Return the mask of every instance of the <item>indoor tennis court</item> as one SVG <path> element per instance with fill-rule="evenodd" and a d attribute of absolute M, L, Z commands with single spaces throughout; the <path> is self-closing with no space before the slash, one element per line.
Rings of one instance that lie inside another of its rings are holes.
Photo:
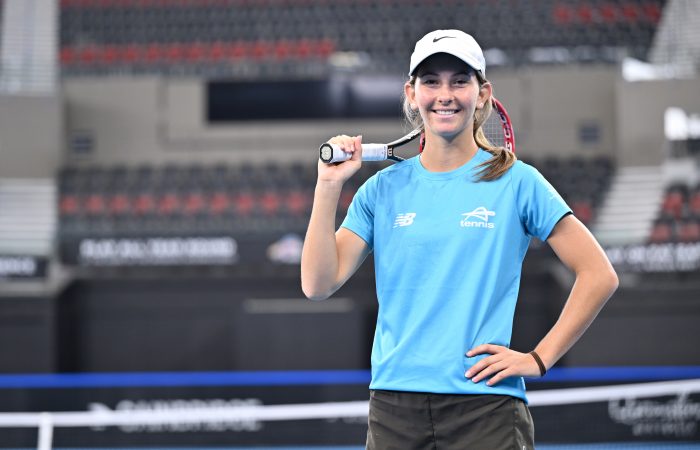
<path fill-rule="evenodd" d="M 462 30 L 477 37 L 486 64 L 472 63 L 462 85 L 487 76 L 494 95 L 471 112 L 490 111 L 482 126 L 488 140 L 538 171 L 575 216 L 592 234 L 615 270 L 620 285 L 578 342 L 550 368 L 524 380 L 538 450 L 700 450 L 700 2 L 693 0 L 377 0 L 0 0 L 0 450 L 364 450 L 368 432 L 369 384 L 383 374 L 431 383 L 423 374 L 376 370 L 392 353 L 373 353 L 373 346 L 394 346 L 395 329 L 383 322 L 394 280 L 412 288 L 411 306 L 459 278 L 479 295 L 504 290 L 513 301 L 513 319 L 494 306 L 469 309 L 486 323 L 508 321 L 505 335 L 476 330 L 512 352 L 532 353 L 556 323 L 578 279 L 551 246 L 522 225 L 523 241 L 513 241 L 499 221 L 520 215 L 523 223 L 536 223 L 514 199 L 514 213 L 488 203 L 481 189 L 456 210 L 454 224 L 462 240 L 448 241 L 437 219 L 419 237 L 388 239 L 394 247 L 372 253 L 332 297 L 318 302 L 302 290 L 302 253 L 319 190 L 319 169 L 352 158 L 339 143 L 361 134 L 367 158 L 338 191 L 327 219 L 337 229 L 359 210 L 373 182 L 411 163 L 419 168 L 439 127 L 414 128 L 401 102 L 430 76 L 409 65 L 417 40 L 433 30 Z M 419 323 L 438 331 L 401 355 L 419 368 L 447 347 L 447 324 L 461 319 L 436 306 Z M 394 234 L 421 226 L 421 211 L 392 204 L 377 222 Z M 443 178 L 422 176 L 437 189 L 422 200 L 436 218 L 459 200 Z M 520 256 L 525 259 L 515 275 L 474 275 L 495 253 Z M 395 183 L 375 204 L 412 192 L 414 185 Z M 450 124 L 463 110 L 444 106 L 440 124 Z M 460 381 L 468 360 L 455 355 Z M 435 270 L 447 258 L 457 263 L 444 273 Z M 484 253 L 491 232 L 503 237 Z M 395 314 L 411 324 L 413 308 Z M 520 195 L 517 187 L 493 198 Z M 497 450 L 485 444 L 468 450 Z M 422 263 L 423 271 L 403 272 Z M 453 35 L 434 39 L 444 45 Z"/>

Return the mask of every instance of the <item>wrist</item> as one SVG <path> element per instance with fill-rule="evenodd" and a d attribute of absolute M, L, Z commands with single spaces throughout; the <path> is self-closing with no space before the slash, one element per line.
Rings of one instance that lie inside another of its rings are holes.
<path fill-rule="evenodd" d="M 531 355 L 537 364 L 540 372 L 540 376 L 544 376 L 547 372 L 547 368 L 545 364 L 542 360 L 538 353 L 534 350 L 528 353 Z"/>
<path fill-rule="evenodd" d="M 331 180 L 318 179 L 316 185 L 316 191 L 318 192 L 341 193 L 344 183 L 343 181 Z"/>

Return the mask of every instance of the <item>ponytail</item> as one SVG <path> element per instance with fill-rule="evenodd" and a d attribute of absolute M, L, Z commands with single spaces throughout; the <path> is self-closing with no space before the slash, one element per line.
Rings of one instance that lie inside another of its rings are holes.
<path fill-rule="evenodd" d="M 496 146 L 489 141 L 485 135 L 482 126 L 493 112 L 493 106 L 490 97 L 482 109 L 475 111 L 474 118 L 474 140 L 478 146 L 492 155 L 492 157 L 478 166 L 482 170 L 478 171 L 479 181 L 491 181 L 499 178 L 514 164 L 517 159 L 516 154 L 503 147 Z M 477 75 L 480 85 L 487 82 Z"/>

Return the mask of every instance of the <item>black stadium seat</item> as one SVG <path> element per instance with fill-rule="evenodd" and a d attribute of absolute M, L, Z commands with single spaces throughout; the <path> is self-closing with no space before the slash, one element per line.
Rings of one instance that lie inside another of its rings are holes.
<path fill-rule="evenodd" d="M 238 237 L 272 235 L 294 232 L 303 235 L 311 212 L 317 168 L 315 164 L 269 162 L 262 164 L 245 163 L 233 164 L 166 164 L 162 166 L 66 168 L 59 171 L 59 194 L 60 240 L 87 237 L 207 235 L 232 233 Z M 606 159 L 567 159 L 551 157 L 541 160 L 527 160 L 543 172 L 569 203 L 577 216 L 585 223 L 591 224 L 614 169 L 612 162 Z M 336 219 L 343 219 L 358 187 L 380 168 L 383 164 L 366 164 L 342 189 Z M 692 236 L 693 230 L 688 226 L 684 236 Z"/>
<path fill-rule="evenodd" d="M 62 0 L 61 5 L 61 62 L 64 75 L 92 73 L 97 74 L 130 71 L 172 74 L 187 72 L 205 76 L 235 76 L 235 67 L 230 64 L 259 66 L 278 65 L 292 75 L 304 70 L 306 61 L 313 59 L 325 65 L 331 53 L 360 51 L 370 56 L 372 70 L 393 72 L 403 69 L 406 54 L 405 43 L 435 28 L 462 28 L 468 23 L 485 48 L 498 48 L 507 55 L 509 63 L 515 65 L 534 63 L 527 52 L 531 48 L 565 47 L 582 62 L 607 62 L 606 47 L 624 48 L 630 56 L 645 58 L 666 0 L 646 0 L 639 2 L 616 0 L 566 0 L 539 2 L 470 2 L 468 6 L 458 2 L 407 2 L 403 0 L 390 0 L 378 2 L 333 2 L 322 0 L 276 3 L 272 8 L 265 2 L 246 2 L 245 8 L 234 0 L 161 2 L 143 1 L 106 2 L 99 0 Z M 589 48 L 587 52 L 576 51 L 584 47 Z"/>

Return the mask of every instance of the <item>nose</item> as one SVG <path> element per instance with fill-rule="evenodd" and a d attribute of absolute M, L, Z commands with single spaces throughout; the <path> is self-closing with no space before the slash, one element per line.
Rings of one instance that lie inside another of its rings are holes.
<path fill-rule="evenodd" d="M 454 97 L 452 92 L 449 86 L 445 86 L 443 85 L 440 89 L 437 96 L 437 101 L 442 104 L 445 105 L 451 103 Z"/>

